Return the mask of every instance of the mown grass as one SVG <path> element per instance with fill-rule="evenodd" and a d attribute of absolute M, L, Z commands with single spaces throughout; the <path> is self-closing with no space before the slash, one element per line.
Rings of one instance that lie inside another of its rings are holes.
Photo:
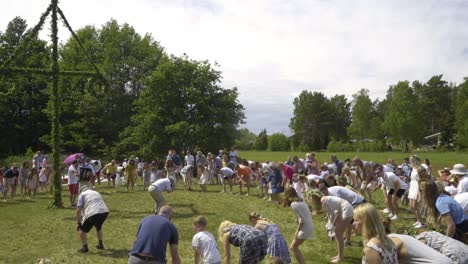
<path fill-rule="evenodd" d="M 104 232 L 104 243 L 107 250 L 101 251 L 95 250 L 96 236 L 94 229 L 89 234 L 90 253 L 84 254 L 77 252 L 81 245 L 75 227 L 74 210 L 68 206 L 61 209 L 47 208 L 52 202 L 52 196 L 42 193 L 32 200 L 26 199 L 20 195 L 15 199 L 0 204 L 0 242 L 0 263 L 35 263 L 41 258 L 48 258 L 54 263 L 126 263 L 128 253 L 134 241 L 138 225 L 142 218 L 152 213 L 154 203 L 147 191 L 141 191 L 141 186 L 137 186 L 138 191 L 126 193 L 122 187 L 116 192 L 110 192 L 104 187 L 97 187 L 97 191 L 102 193 L 111 213 L 103 228 Z M 193 217 L 201 214 L 207 216 L 209 220 L 208 230 L 216 237 L 218 225 L 225 220 L 241 223 L 248 223 L 248 214 L 252 211 L 257 211 L 278 224 L 288 242 L 291 242 L 296 228 L 295 215 L 291 210 L 256 197 L 259 189 L 251 188 L 252 195 L 248 197 L 219 193 L 221 186 L 214 185 L 208 186 L 209 193 L 182 191 L 180 182 L 175 193 L 165 195 L 169 203 L 175 209 L 174 223 L 178 228 L 180 236 L 179 250 L 183 263 L 193 263 L 193 251 L 191 247 L 193 232 L 191 221 Z M 315 240 L 306 241 L 301 248 L 308 263 L 328 263 L 330 258 L 336 255 L 335 243 L 328 240 L 324 226 L 327 220 L 320 214 L 313 217 L 315 229 Z M 454 163 L 466 160 L 466 154 L 444 153 L 446 154 L 433 153 L 427 155 L 436 166 L 450 166 Z M 352 246 L 345 249 L 345 263 L 360 263 L 362 249 L 361 238 L 353 235 Z M 284 160 L 289 153 L 265 152 L 240 152 L 240 157 L 256 160 Z M 406 154 L 392 153 L 358 153 L 363 159 L 383 161 L 390 157 L 399 160 Z M 407 208 L 403 207 L 400 220 L 394 223 L 394 230 L 409 227 L 414 222 L 414 218 Z M 378 189 L 374 194 L 378 209 L 383 209 L 382 194 Z M 318 159 L 322 161 L 328 160 L 329 153 L 317 153 Z M 232 247 L 233 263 L 237 263 L 238 249 Z M 65 205 L 69 205 L 67 193 L 64 189 L 62 197 Z M 352 157 L 353 153 L 338 153 L 339 158 Z M 305 153 L 297 153 L 302 157 Z M 416 231 L 408 229 L 409 233 Z"/>

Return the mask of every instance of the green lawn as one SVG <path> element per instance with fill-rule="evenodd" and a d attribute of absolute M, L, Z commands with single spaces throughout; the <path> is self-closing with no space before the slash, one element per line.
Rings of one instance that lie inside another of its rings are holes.
<path fill-rule="evenodd" d="M 86 254 L 76 253 L 81 245 L 75 227 L 74 210 L 69 207 L 58 209 L 48 208 L 52 201 L 50 194 L 40 194 L 33 201 L 20 196 L 15 199 L 0 203 L 1 240 L 0 253 L 0 263 L 34 263 L 41 258 L 48 258 L 54 263 L 126 263 L 128 253 L 134 241 L 137 228 L 142 218 L 152 213 L 154 204 L 149 194 L 141 190 L 141 185 L 139 191 L 127 193 L 122 187 L 117 193 L 109 193 L 105 187 L 96 188 L 101 192 L 111 212 L 103 228 L 106 251 L 95 250 L 96 235 L 93 229 L 88 236 L 90 248 L 90 252 Z M 278 224 L 289 244 L 291 243 L 296 225 L 294 213 L 288 208 L 284 208 L 267 201 L 255 197 L 259 189 L 252 188 L 253 195 L 249 197 L 220 193 L 220 186 L 208 186 L 209 193 L 182 191 L 180 181 L 176 192 L 165 196 L 175 211 L 174 222 L 180 233 L 180 253 L 183 263 L 193 263 L 193 252 L 190 245 L 193 233 L 191 221 L 194 216 L 202 214 L 209 218 L 208 230 L 216 236 L 218 224 L 224 220 L 247 224 L 249 211 L 258 211 Z M 316 232 L 315 240 L 307 241 L 301 248 L 308 263 L 328 263 L 329 258 L 336 255 L 335 243 L 328 240 L 325 230 L 325 219 L 322 214 L 313 218 Z M 421 157 L 429 157 L 436 166 L 449 166 L 455 162 L 461 162 L 467 158 L 467 154 L 445 153 L 430 153 Z M 352 236 L 352 246 L 345 249 L 346 263 L 360 263 L 362 249 L 360 237 Z M 241 157 L 257 160 L 284 160 L 288 153 L 239 152 Z M 360 153 L 363 159 L 382 161 L 390 157 L 400 160 L 406 154 L 392 153 Z M 401 219 L 394 224 L 394 231 L 410 225 L 414 222 L 412 214 L 404 207 L 401 214 Z M 381 191 L 377 190 L 374 194 L 375 200 L 382 201 Z M 323 162 L 329 154 L 325 153 L 318 153 L 318 159 Z M 352 157 L 354 153 L 338 153 L 339 158 Z M 232 248 L 234 263 L 237 263 L 238 249 Z M 67 192 L 63 191 L 63 203 L 69 205 Z M 380 201 L 376 206 L 381 210 L 384 206 Z M 407 229 L 407 233 L 414 233 L 413 229 Z M 298 153 L 302 157 L 305 153 Z"/>

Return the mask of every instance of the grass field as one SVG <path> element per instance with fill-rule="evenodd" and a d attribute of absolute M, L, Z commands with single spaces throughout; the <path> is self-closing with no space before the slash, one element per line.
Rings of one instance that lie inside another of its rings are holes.
<path fill-rule="evenodd" d="M 74 209 L 68 206 L 62 209 L 48 208 L 53 198 L 48 194 L 39 194 L 33 201 L 19 196 L 15 199 L 0 203 L 0 242 L 0 263 L 35 263 L 41 258 L 48 258 L 54 263 L 126 263 L 128 253 L 134 241 L 138 225 L 142 218 L 152 213 L 154 204 L 149 194 L 138 186 L 139 191 L 127 193 L 122 186 L 117 192 L 110 192 L 104 187 L 97 187 L 97 191 L 101 192 L 110 210 L 110 216 L 104 226 L 104 243 L 107 250 L 99 251 L 93 247 L 97 243 L 94 229 L 89 234 L 90 253 L 84 254 L 76 252 L 81 246 L 75 227 Z M 218 226 L 224 219 L 239 223 L 248 223 L 248 214 L 252 211 L 257 211 L 278 224 L 288 242 L 292 241 L 296 225 L 295 216 L 291 209 L 282 207 L 254 196 L 259 190 L 251 187 L 252 195 L 248 197 L 219 193 L 221 187 L 216 185 L 208 186 L 209 193 L 183 191 L 179 182 L 176 192 L 164 195 L 175 211 L 174 223 L 178 229 L 180 237 L 179 248 L 182 263 L 193 263 L 193 251 L 191 247 L 193 232 L 191 221 L 193 217 L 201 214 L 207 216 L 209 220 L 208 230 L 216 236 Z M 313 217 L 315 229 L 315 239 L 306 242 L 301 248 L 308 263 L 328 263 L 329 258 L 336 255 L 335 243 L 329 241 L 324 228 L 326 220 L 322 214 Z M 431 153 L 420 157 L 428 157 L 434 163 L 434 167 L 450 166 L 454 163 L 466 161 L 468 154 L 444 153 Z M 362 249 L 360 237 L 352 236 L 352 246 L 345 249 L 345 263 L 360 263 Z M 259 152 L 239 152 L 240 157 L 256 160 L 284 160 L 288 153 Z M 406 155 L 397 153 L 358 153 L 363 159 L 381 162 L 390 157 L 399 161 Z M 407 208 L 403 207 L 400 220 L 394 223 L 394 230 L 407 226 L 414 222 L 414 218 Z M 376 191 L 374 195 L 379 209 L 383 208 L 381 191 Z M 329 153 L 316 153 L 320 162 L 328 160 Z M 233 255 L 233 263 L 237 263 L 237 259 L 239 252 L 237 248 L 231 248 Z M 356 153 L 338 153 L 339 158 L 353 157 Z M 67 192 L 63 191 L 63 204 L 69 205 Z M 303 157 L 305 153 L 290 153 L 288 154 Z M 407 230 L 410 234 L 415 230 Z"/>

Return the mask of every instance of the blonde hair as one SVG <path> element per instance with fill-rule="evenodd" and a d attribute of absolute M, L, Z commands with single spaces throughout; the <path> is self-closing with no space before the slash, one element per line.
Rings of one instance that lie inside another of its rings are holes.
<path fill-rule="evenodd" d="M 386 235 L 385 229 L 382 221 L 376 208 L 372 204 L 368 203 L 364 203 L 354 209 L 354 218 L 361 221 L 361 230 L 363 239 L 365 245 L 371 239 L 375 237 L 380 240 L 380 241 L 385 248 L 389 249 L 392 247 L 393 243 Z"/>
<path fill-rule="evenodd" d="M 222 241 L 223 235 L 228 232 L 231 228 L 232 227 L 236 225 L 235 223 L 231 222 L 226 220 L 221 223 L 218 229 L 218 237 L 219 241 Z"/>
<path fill-rule="evenodd" d="M 264 217 L 258 212 L 251 212 L 249 215 L 249 220 L 250 220 L 254 219 L 261 220 L 272 223 L 272 221 Z"/>
<path fill-rule="evenodd" d="M 288 207 L 290 206 L 292 202 L 302 202 L 303 200 L 298 195 L 295 189 L 293 188 L 287 188 L 284 192 L 284 196 L 283 203 L 284 207 Z"/>
<path fill-rule="evenodd" d="M 413 155 L 411 156 L 410 157 L 410 163 L 411 163 L 413 168 L 415 168 L 419 166 L 420 164 L 420 160 L 417 156 Z"/>

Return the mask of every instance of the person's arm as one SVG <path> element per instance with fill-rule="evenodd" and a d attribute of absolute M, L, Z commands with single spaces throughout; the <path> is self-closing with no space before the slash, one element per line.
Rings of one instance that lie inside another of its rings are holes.
<path fill-rule="evenodd" d="M 229 236 L 230 236 L 229 232 L 228 232 L 223 235 L 222 243 L 223 242 L 225 254 L 225 264 L 230 264 L 231 260 L 229 259 L 231 258 L 230 249 Z"/>
<path fill-rule="evenodd" d="M 178 244 L 170 244 L 170 251 L 172 260 L 172 264 L 180 264 L 181 262 L 178 251 Z"/>
<path fill-rule="evenodd" d="M 447 225 L 446 236 L 453 238 L 454 235 L 456 230 L 456 226 L 450 213 L 446 213 L 446 214 L 442 216 L 445 221 L 446 225 Z"/>
<path fill-rule="evenodd" d="M 375 250 L 368 247 L 365 247 L 364 252 L 364 256 L 366 259 L 367 263 L 378 264 L 382 264 L 382 261 L 379 253 Z"/>
<path fill-rule="evenodd" d="M 200 255 L 197 250 L 198 249 L 194 249 L 194 256 L 195 264 L 199 264 L 200 263 L 199 258 L 200 260 Z"/>
<path fill-rule="evenodd" d="M 81 208 L 77 208 L 76 211 L 76 219 L 77 227 L 77 231 L 79 231 L 79 227 L 81 226 L 81 210 L 82 210 Z"/>

